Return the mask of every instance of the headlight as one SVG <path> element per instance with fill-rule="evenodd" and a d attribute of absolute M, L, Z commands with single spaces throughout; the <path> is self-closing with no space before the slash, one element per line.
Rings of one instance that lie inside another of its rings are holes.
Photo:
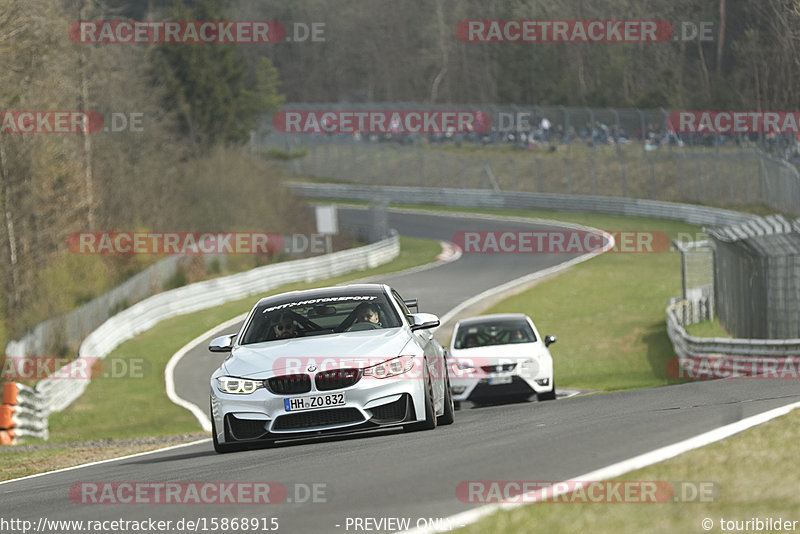
<path fill-rule="evenodd" d="M 472 360 L 470 359 L 455 358 L 454 360 L 457 368 L 460 370 L 469 370 L 474 369 L 474 365 Z"/>
<path fill-rule="evenodd" d="M 414 356 L 400 356 L 363 369 L 363 377 L 371 376 L 375 378 L 381 379 L 402 374 L 411 370 L 414 365 Z"/>
<path fill-rule="evenodd" d="M 218 387 L 221 392 L 231 394 L 250 394 L 263 385 L 263 381 L 259 380 L 252 380 L 225 376 L 217 378 Z"/>

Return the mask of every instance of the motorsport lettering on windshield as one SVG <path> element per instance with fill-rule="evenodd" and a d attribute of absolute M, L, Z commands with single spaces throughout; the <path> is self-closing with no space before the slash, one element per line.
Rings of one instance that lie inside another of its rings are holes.
<path fill-rule="evenodd" d="M 373 300 L 377 298 L 377 296 L 344 296 L 340 297 L 330 297 L 311 299 L 295 302 L 287 303 L 270 307 L 263 310 L 262 313 L 266 313 L 281 309 L 298 307 L 308 305 L 330 302 L 355 301 L 358 300 Z"/>

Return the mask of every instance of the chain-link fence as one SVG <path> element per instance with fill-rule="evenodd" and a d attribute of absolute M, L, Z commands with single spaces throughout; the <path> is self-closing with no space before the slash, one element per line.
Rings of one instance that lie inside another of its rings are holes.
<path fill-rule="evenodd" d="M 730 136 L 705 134 L 677 135 L 667 127 L 667 110 L 625 110 L 580 108 L 521 108 L 513 106 L 466 107 L 462 109 L 487 113 L 495 126 L 481 133 L 381 134 L 287 134 L 273 131 L 262 137 L 254 136 L 253 149 L 266 151 L 279 150 L 293 156 L 286 164 L 288 171 L 297 174 L 362 184 L 482 189 L 640 198 L 735 207 L 762 203 L 784 212 L 800 215 L 800 174 L 784 157 L 796 157 L 800 152 L 791 136 L 765 136 L 761 134 Z M 291 110 L 423 110 L 436 107 L 410 104 L 316 104 L 291 104 Z M 542 127 L 542 119 L 547 117 L 550 127 Z"/>
<path fill-rule="evenodd" d="M 713 320 L 714 316 L 714 252 L 710 241 L 705 240 L 692 242 L 685 242 L 674 239 L 673 244 L 681 255 L 682 295 L 682 304 L 680 308 L 681 325 L 685 326 L 706 320 Z"/>
<path fill-rule="evenodd" d="M 747 338 L 774 339 L 800 338 L 800 218 L 793 223 L 782 216 L 771 216 L 739 225 L 707 231 L 715 243 L 715 299 L 717 312 L 726 330 L 736 337 Z"/>

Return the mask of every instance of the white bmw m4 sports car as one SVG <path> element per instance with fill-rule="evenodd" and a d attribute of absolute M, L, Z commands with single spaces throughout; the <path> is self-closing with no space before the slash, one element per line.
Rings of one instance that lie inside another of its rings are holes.
<path fill-rule="evenodd" d="M 290 438 L 300 438 L 402 425 L 408 429 L 422 430 L 453 422 L 453 402 L 449 385 L 447 352 L 431 335 L 430 329 L 439 325 L 439 318 L 431 314 L 410 312 L 409 307 L 416 308 L 416 300 L 405 300 L 388 285 L 362 284 L 291 292 L 261 299 L 251 310 L 239 332 L 215 338 L 208 348 L 213 352 L 231 352 L 211 378 L 211 412 L 214 448 L 218 452 L 228 452 Z"/>
<path fill-rule="evenodd" d="M 536 393 L 538 400 L 555 400 L 553 360 L 548 347 L 557 340 L 555 336 L 547 335 L 542 338 L 529 316 L 522 314 L 496 314 L 475 317 L 458 321 L 453 332 L 450 345 L 451 381 L 455 403 L 466 400 L 478 403 L 505 398 L 526 400 Z"/>

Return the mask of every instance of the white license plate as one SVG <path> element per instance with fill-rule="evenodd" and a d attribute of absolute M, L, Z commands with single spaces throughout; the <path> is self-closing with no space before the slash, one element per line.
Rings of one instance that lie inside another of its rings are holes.
<path fill-rule="evenodd" d="M 489 385 L 499 385 L 508 384 L 512 383 L 512 377 L 510 376 L 503 376 L 501 377 L 490 377 L 489 380 Z"/>
<path fill-rule="evenodd" d="M 336 393 L 321 395 L 288 398 L 284 399 L 285 412 L 317 409 L 345 405 L 346 401 L 345 392 Z"/>

